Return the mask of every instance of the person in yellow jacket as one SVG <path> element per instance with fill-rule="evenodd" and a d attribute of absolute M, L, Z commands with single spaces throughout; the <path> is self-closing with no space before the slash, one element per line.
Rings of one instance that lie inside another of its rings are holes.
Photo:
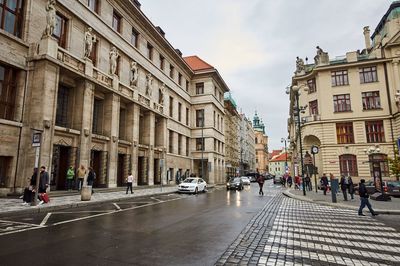
<path fill-rule="evenodd" d="M 82 165 L 78 168 L 77 173 L 77 188 L 79 192 L 82 188 L 85 176 L 87 172 L 85 167 L 83 166 L 85 165 Z"/>

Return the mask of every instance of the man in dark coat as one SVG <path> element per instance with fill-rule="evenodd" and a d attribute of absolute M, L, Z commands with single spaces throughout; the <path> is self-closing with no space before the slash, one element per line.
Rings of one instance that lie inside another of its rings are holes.
<path fill-rule="evenodd" d="M 328 188 L 328 184 L 329 184 L 328 178 L 325 173 L 324 173 L 322 177 L 321 178 L 321 183 L 324 193 L 325 196 Z"/>
<path fill-rule="evenodd" d="M 42 166 L 40 170 L 40 174 L 39 185 L 38 192 L 41 193 L 46 193 L 47 188 L 49 185 L 49 176 L 45 166 Z"/>
<path fill-rule="evenodd" d="M 257 178 L 256 180 L 259 185 L 259 195 L 263 195 L 262 196 L 264 195 L 263 188 L 263 187 L 265 180 L 264 176 L 258 173 L 257 174 Z"/>
<path fill-rule="evenodd" d="M 347 178 L 343 175 L 341 176 L 340 185 L 344 198 L 344 201 L 347 201 L 348 200 L 347 196 L 348 182 L 346 179 Z"/>
<path fill-rule="evenodd" d="M 369 197 L 368 191 L 367 190 L 365 186 L 365 180 L 363 179 L 360 180 L 359 189 L 359 193 L 361 202 L 360 207 L 358 211 L 358 215 L 363 216 L 365 216 L 362 212 L 365 206 L 367 206 L 372 216 L 376 216 L 377 215 L 372 208 L 372 207 L 368 199 Z"/>

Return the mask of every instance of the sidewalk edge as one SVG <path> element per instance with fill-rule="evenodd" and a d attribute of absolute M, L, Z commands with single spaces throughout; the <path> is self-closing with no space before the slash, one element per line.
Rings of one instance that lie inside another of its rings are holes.
<path fill-rule="evenodd" d="M 343 208 L 358 211 L 358 207 L 337 203 L 323 202 L 317 201 L 307 198 L 303 196 L 299 196 L 295 195 L 290 192 L 290 189 L 286 189 L 288 190 L 282 192 L 282 194 L 290 198 L 313 203 L 316 204 L 333 207 L 338 208 Z M 399 215 L 400 215 L 400 210 L 391 210 L 375 209 L 375 212 L 379 214 Z"/>

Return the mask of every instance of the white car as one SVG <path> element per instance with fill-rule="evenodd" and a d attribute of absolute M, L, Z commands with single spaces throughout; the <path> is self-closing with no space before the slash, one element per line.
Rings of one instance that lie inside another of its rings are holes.
<path fill-rule="evenodd" d="M 186 178 L 182 183 L 178 185 L 178 192 L 192 193 L 196 194 L 199 192 L 206 192 L 207 190 L 207 184 L 202 178 L 192 177 L 188 177 L 190 178 Z"/>
<path fill-rule="evenodd" d="M 250 179 L 246 176 L 242 176 L 241 178 L 244 185 L 250 185 L 251 183 Z"/>

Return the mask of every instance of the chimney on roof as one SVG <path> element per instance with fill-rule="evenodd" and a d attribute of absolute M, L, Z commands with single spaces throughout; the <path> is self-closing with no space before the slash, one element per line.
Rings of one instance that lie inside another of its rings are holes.
<path fill-rule="evenodd" d="M 183 54 L 182 53 L 179 49 L 175 49 L 176 52 L 182 57 Z"/>
<path fill-rule="evenodd" d="M 165 37 L 165 33 L 160 26 L 156 26 L 156 30 L 164 37 Z"/>
<path fill-rule="evenodd" d="M 365 45 L 367 52 L 368 54 L 368 52 L 371 48 L 371 42 L 370 31 L 369 26 L 365 26 L 363 29 L 363 33 L 365 38 Z"/>

